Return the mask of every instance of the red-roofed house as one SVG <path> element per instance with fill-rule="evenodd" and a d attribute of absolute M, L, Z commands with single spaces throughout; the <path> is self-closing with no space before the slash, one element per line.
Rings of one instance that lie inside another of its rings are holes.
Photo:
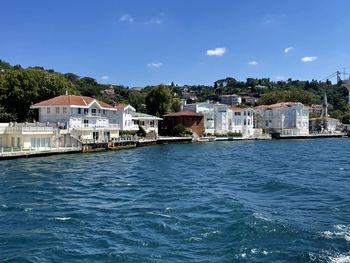
<path fill-rule="evenodd" d="M 71 136 L 83 141 L 84 140 L 105 141 L 110 139 L 119 137 L 119 131 L 120 127 L 118 124 L 117 109 L 107 103 L 85 96 L 67 95 L 63 95 L 31 105 L 31 109 L 37 109 L 39 112 L 39 122 L 42 123 L 53 124 L 66 129 Z"/>

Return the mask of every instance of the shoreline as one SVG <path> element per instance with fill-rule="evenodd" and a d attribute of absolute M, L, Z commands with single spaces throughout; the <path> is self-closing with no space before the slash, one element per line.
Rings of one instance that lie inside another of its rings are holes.
<path fill-rule="evenodd" d="M 7 160 L 23 158 L 27 158 L 42 157 L 54 155 L 65 154 L 86 153 L 90 153 L 110 151 L 116 151 L 148 146 L 172 144 L 191 144 L 210 143 L 228 141 L 232 142 L 235 141 L 250 141 L 273 140 L 313 139 L 336 138 L 349 138 L 348 134 L 308 134 L 310 135 L 294 136 L 278 136 L 250 138 L 234 137 L 201 137 L 197 138 L 189 137 L 160 137 L 156 139 L 143 139 L 136 141 L 132 144 L 114 146 L 107 143 L 94 143 L 82 145 L 81 147 L 76 147 L 52 149 L 48 149 L 33 151 L 22 151 L 4 152 L 0 153 L 0 160 Z"/>

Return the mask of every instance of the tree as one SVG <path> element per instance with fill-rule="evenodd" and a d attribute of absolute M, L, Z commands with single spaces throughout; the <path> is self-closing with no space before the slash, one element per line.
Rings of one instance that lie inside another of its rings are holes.
<path fill-rule="evenodd" d="M 145 102 L 146 94 L 142 92 L 138 91 L 130 91 L 128 94 L 128 103 L 133 106 L 136 110 L 136 111 L 141 112 L 145 112 L 145 106 L 144 108 Z"/>
<path fill-rule="evenodd" d="M 181 111 L 181 100 L 178 98 L 173 98 L 172 101 L 171 105 L 171 109 L 173 112 L 177 112 Z"/>
<path fill-rule="evenodd" d="M 52 98 L 59 95 L 63 95 L 67 91 L 71 94 L 78 94 L 77 90 L 73 84 L 58 73 L 50 73 L 44 70 L 33 68 L 24 69 L 20 67 L 14 67 L 2 73 L 0 79 L 1 86 L 0 91 L 0 103 L 6 113 L 11 114 L 11 118 L 17 117 L 16 121 L 22 122 L 23 121 L 30 120 L 29 110 L 31 105 L 40 101 Z"/>
<path fill-rule="evenodd" d="M 146 105 L 147 113 L 150 114 L 160 117 L 170 111 L 170 108 L 172 96 L 170 89 L 167 86 L 163 85 L 158 85 L 151 90 L 146 97 L 146 101 L 145 99 Z"/>

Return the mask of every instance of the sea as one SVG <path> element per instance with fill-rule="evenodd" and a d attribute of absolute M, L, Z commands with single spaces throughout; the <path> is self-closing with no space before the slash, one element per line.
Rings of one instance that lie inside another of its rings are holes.
<path fill-rule="evenodd" d="M 339 263 L 350 262 L 350 139 L 346 138 L 328 139 L 249 141 L 160 145 L 143 147 L 127 150 L 85 154 L 73 154 L 0 161 L 0 262 L 218 262 L 322 262 Z"/>

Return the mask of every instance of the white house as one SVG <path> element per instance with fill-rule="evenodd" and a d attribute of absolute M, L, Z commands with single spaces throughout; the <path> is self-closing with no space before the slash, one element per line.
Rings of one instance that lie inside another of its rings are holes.
<path fill-rule="evenodd" d="M 37 123 L 0 123 L 0 148 L 11 148 L 17 150 L 40 149 L 54 147 L 59 147 L 59 137 L 56 129 L 52 127 Z"/>
<path fill-rule="evenodd" d="M 220 96 L 220 101 L 223 105 L 224 104 L 231 106 L 237 106 L 242 103 L 242 97 L 238 95 L 234 94 L 230 94 L 232 95 L 224 95 Z"/>
<path fill-rule="evenodd" d="M 132 119 L 135 125 L 140 126 L 144 129 L 146 133 L 151 133 L 155 134 L 155 137 L 158 133 L 158 122 L 163 119 L 155 116 L 137 112 L 133 112 L 132 115 Z"/>
<path fill-rule="evenodd" d="M 89 140 L 98 141 L 105 141 L 119 137 L 119 130 L 117 109 L 108 104 L 86 96 L 67 95 L 63 95 L 31 105 L 31 109 L 38 109 L 39 113 L 39 122 L 57 126 L 63 130 L 70 136 L 80 141 Z"/>
<path fill-rule="evenodd" d="M 229 122 L 230 132 L 239 133 L 241 133 L 243 137 L 250 137 L 254 136 L 254 110 L 251 108 L 242 108 L 233 107 L 229 108 L 230 112 L 229 117 Z"/>
<path fill-rule="evenodd" d="M 116 124 L 117 122 L 120 126 L 120 129 L 124 131 L 138 131 L 139 127 L 136 123 L 134 123 L 132 115 L 136 112 L 135 107 L 134 109 L 131 105 L 123 104 L 125 103 L 121 103 L 114 105 L 114 109 L 118 110 L 117 111 L 116 116 Z"/>
<path fill-rule="evenodd" d="M 293 102 L 282 102 L 270 105 L 263 105 L 255 107 L 256 117 L 260 120 L 257 122 L 257 128 L 262 128 L 266 129 L 272 133 L 279 133 L 283 135 L 309 135 L 309 108 L 301 103 Z"/>

